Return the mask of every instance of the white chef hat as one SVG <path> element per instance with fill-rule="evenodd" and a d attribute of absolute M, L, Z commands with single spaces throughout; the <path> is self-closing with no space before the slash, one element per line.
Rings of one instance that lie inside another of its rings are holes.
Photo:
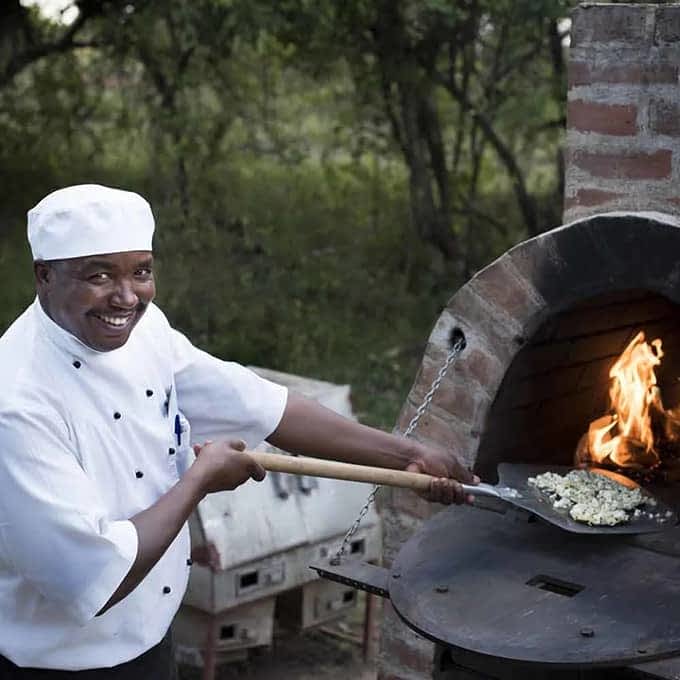
<path fill-rule="evenodd" d="M 154 226 L 154 219 L 148 202 L 136 193 L 93 184 L 84 184 L 64 188 L 49 194 L 28 212 L 28 238 L 34 260 L 55 260 L 110 253 L 137 251 L 151 251 Z"/>

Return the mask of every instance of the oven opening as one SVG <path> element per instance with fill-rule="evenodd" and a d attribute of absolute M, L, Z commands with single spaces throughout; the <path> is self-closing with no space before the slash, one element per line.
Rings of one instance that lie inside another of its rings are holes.
<path fill-rule="evenodd" d="M 546 575 L 541 574 L 533 577 L 526 582 L 526 584 L 532 586 L 566 597 L 573 597 L 584 589 L 584 586 L 578 584 L 565 581 Z"/>
<path fill-rule="evenodd" d="M 497 482 L 497 464 L 501 462 L 597 467 L 622 474 L 640 483 L 680 481 L 680 306 L 660 295 L 642 290 L 631 290 L 598 295 L 550 316 L 532 333 L 511 363 L 486 418 L 476 460 L 476 472 L 485 480 Z"/>

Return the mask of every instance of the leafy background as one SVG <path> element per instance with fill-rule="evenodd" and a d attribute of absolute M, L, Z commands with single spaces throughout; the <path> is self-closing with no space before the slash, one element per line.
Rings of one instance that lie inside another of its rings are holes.
<path fill-rule="evenodd" d="M 415 375 L 431 327 L 450 296 L 472 274 L 515 243 L 560 223 L 562 204 L 562 157 L 570 1 L 551 0 L 375 0 L 263 2 L 259 0 L 77 0 L 61 22 L 18 0 L 7 0 L 0 9 L 0 328 L 5 329 L 33 297 L 30 257 L 25 238 L 25 212 L 49 191 L 71 183 L 98 182 L 138 191 L 151 201 L 157 221 L 158 300 L 173 323 L 204 349 L 229 359 L 352 385 L 355 409 L 364 422 L 390 429 Z"/>

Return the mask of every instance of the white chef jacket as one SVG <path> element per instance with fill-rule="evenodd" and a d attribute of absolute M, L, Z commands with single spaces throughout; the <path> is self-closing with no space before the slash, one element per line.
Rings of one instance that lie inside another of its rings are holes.
<path fill-rule="evenodd" d="M 123 347 L 107 352 L 94 351 L 52 321 L 36 300 L 0 338 L 0 596 L 0 653 L 20 666 L 73 670 L 113 666 L 136 657 L 162 640 L 182 600 L 188 579 L 190 546 L 186 525 L 153 569 L 129 595 L 100 616 L 95 616 L 125 577 L 136 557 L 137 533 L 129 518 L 151 505 L 175 484 L 192 459 L 191 441 L 222 437 L 241 438 L 252 448 L 273 432 L 286 405 L 287 389 L 263 379 L 237 364 L 221 361 L 194 347 L 184 336 L 172 329 L 160 309 L 151 304 Z M 189 422 L 195 435 L 190 441 Z"/>

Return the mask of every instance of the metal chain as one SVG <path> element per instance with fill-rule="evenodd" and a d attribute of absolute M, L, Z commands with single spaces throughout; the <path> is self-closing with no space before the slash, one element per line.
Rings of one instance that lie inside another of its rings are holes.
<path fill-rule="evenodd" d="M 422 417 L 429 407 L 448 369 L 464 348 L 466 344 L 463 334 L 454 338 L 452 346 L 423 400 L 416 410 L 403 435 L 404 438 L 409 437 L 414 431 Z M 375 499 L 378 492 L 382 487 L 376 484 L 369 494 L 357 517 L 345 535 L 339 548 L 329 562 L 333 565 L 338 565 L 346 553 L 348 544 L 359 528 Z"/>

